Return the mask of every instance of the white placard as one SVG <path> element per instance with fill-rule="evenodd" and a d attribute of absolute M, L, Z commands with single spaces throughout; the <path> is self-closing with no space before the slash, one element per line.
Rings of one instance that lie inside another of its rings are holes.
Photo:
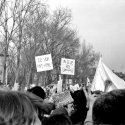
<path fill-rule="evenodd" d="M 75 64 L 75 60 L 73 59 L 71 59 L 61 58 L 61 74 L 74 75 Z"/>
<path fill-rule="evenodd" d="M 36 64 L 37 72 L 47 71 L 48 70 L 52 70 L 53 68 L 52 60 L 51 55 L 52 54 L 46 54 L 48 55 L 36 56 L 35 58 Z"/>
<path fill-rule="evenodd" d="M 57 93 L 61 93 L 62 91 L 62 80 L 59 80 L 57 84 Z"/>
<path fill-rule="evenodd" d="M 18 91 L 19 89 L 19 83 L 14 83 L 14 85 L 12 89 L 14 91 Z"/>

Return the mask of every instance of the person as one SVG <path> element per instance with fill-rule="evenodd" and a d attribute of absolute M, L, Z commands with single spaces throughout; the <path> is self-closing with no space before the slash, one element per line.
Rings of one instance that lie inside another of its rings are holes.
<path fill-rule="evenodd" d="M 34 107 L 34 106 L 29 98 L 26 94 L 20 92 L 14 91 L 8 91 L 0 90 L 0 125 L 41 125 L 41 123 L 39 119 L 37 114 L 37 110 Z"/>
<path fill-rule="evenodd" d="M 73 100 L 69 91 L 64 91 L 66 92 L 61 93 L 57 96 L 56 97 L 55 99 L 57 103 L 56 104 L 56 109 L 51 112 L 50 116 L 59 115 L 64 115 L 68 117 L 70 120 L 70 117 L 72 113 L 73 109 L 74 111 Z"/>
<path fill-rule="evenodd" d="M 61 114 L 58 114 L 51 116 L 43 122 L 43 125 L 73 125 L 70 119 L 67 115 Z"/>
<path fill-rule="evenodd" d="M 42 121 L 40 122 L 44 121 L 42 120 L 45 119 L 46 116 L 50 115 L 51 111 L 55 109 L 55 104 L 50 102 L 45 101 L 46 94 L 44 90 L 39 86 L 36 86 L 32 87 L 33 88 L 27 90 L 28 93 L 30 93 L 29 96 L 32 101 L 36 107 L 38 111 L 38 115 L 40 120 Z M 30 96 L 31 93 L 32 96 Z M 39 100 L 41 99 L 42 101 Z M 34 96 L 35 94 L 35 98 Z M 38 99 L 39 97 L 40 99 Z"/>
<path fill-rule="evenodd" d="M 76 123 L 83 124 L 86 118 L 89 107 L 89 103 L 87 103 L 88 97 L 86 97 L 87 95 L 84 89 L 85 88 L 80 88 L 82 89 L 72 92 L 71 90 L 71 95 L 74 101 L 73 104 L 74 102 L 74 111 L 71 115 L 70 118 L 73 124 L 78 124 Z"/>
<path fill-rule="evenodd" d="M 51 116 L 59 114 L 63 114 L 68 116 L 69 118 L 74 110 L 74 107 L 72 102 L 70 103 L 68 103 L 57 108 L 51 112 Z"/>
<path fill-rule="evenodd" d="M 36 95 L 32 93 L 28 92 L 25 93 L 28 98 L 30 99 L 34 106 L 37 110 L 41 110 L 41 113 L 44 114 L 50 114 L 51 112 L 51 110 L 55 109 L 55 104 L 51 103 L 48 102 L 43 100 L 43 99 Z"/>
<path fill-rule="evenodd" d="M 89 110 L 88 110 L 86 118 L 84 122 L 84 125 L 93 125 L 92 116 L 92 110 L 93 104 L 97 97 L 96 98 L 93 94 L 89 94 Z"/>
<path fill-rule="evenodd" d="M 73 102 L 71 102 L 65 105 L 64 106 L 67 112 L 68 112 L 68 113 L 69 118 L 72 114 L 73 111 L 74 113 L 74 106 Z"/>
<path fill-rule="evenodd" d="M 107 79 L 107 81 L 106 79 L 104 83 L 105 85 L 104 92 L 108 92 L 111 91 L 111 87 L 115 89 L 116 88 L 112 83 L 112 81 Z"/>
<path fill-rule="evenodd" d="M 125 90 L 123 89 L 116 89 L 118 90 L 113 90 L 109 92 L 99 96 L 95 101 L 92 108 L 92 115 L 93 125 L 116 125 L 116 124 L 118 125 L 125 124 L 125 119 L 124 115 L 125 111 Z"/>

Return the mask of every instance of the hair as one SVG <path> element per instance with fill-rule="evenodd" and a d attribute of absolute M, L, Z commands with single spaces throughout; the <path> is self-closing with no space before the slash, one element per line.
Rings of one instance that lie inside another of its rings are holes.
<path fill-rule="evenodd" d="M 105 83 L 105 87 L 104 92 L 108 92 L 109 87 L 112 85 L 112 81 L 107 79 L 106 81 L 105 79 L 104 85 Z"/>
<path fill-rule="evenodd" d="M 43 99 L 45 99 L 46 95 L 45 91 L 39 86 L 34 86 L 36 87 L 31 87 L 33 88 L 26 90 L 30 92 L 31 92 L 36 95 L 42 98 Z"/>
<path fill-rule="evenodd" d="M 33 122 L 34 118 L 35 111 L 34 107 L 31 102 L 29 98 L 24 94 L 20 92 L 14 91 L 0 91 L 0 125 L 29 125 Z"/>
<path fill-rule="evenodd" d="M 96 99 L 93 105 L 92 113 L 92 117 L 94 125 L 105 124 L 111 124 L 109 125 L 116 124 L 125 124 L 125 118 L 123 114 L 125 113 L 125 90 L 121 89 L 119 90 L 114 90 L 100 96 Z"/>
<path fill-rule="evenodd" d="M 47 119 L 45 119 L 47 120 L 43 122 L 43 125 L 72 125 L 72 123 L 69 117 L 63 114 L 58 114 L 56 115 L 51 116 Z"/>
<path fill-rule="evenodd" d="M 63 107 L 55 108 L 57 109 L 53 110 L 50 116 L 64 114 L 62 115 L 67 115 L 68 117 L 68 111 L 64 108 L 66 107 L 61 106 Z"/>

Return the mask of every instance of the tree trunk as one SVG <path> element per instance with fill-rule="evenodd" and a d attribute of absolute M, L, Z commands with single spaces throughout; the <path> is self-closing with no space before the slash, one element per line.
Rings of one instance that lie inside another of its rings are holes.
<path fill-rule="evenodd" d="M 19 43 L 18 43 L 18 48 L 17 48 L 17 70 L 16 70 L 16 75 L 15 75 L 16 77 L 15 77 L 15 84 L 16 82 L 20 82 L 18 80 L 19 79 L 19 66 L 20 66 L 20 50 L 21 50 L 21 41 L 22 41 L 22 27 L 20 23 L 20 26 L 19 26 Z M 21 22 L 20 22 L 21 23 Z"/>
<path fill-rule="evenodd" d="M 31 82 L 32 72 L 31 67 L 28 74 L 28 80 L 27 85 L 27 89 L 31 88 L 30 87 Z"/>
<path fill-rule="evenodd" d="M 16 75 L 15 79 L 15 83 L 18 82 L 19 74 L 19 70 L 20 58 L 20 49 L 18 48 L 17 54 L 18 52 L 17 57 L 17 67 L 16 74 L 15 77 Z"/>
<path fill-rule="evenodd" d="M 3 84 L 7 84 L 6 81 L 6 64 L 7 60 L 8 46 L 8 33 L 7 28 L 8 30 L 7 23 L 7 18 L 5 22 L 5 28 L 6 26 L 5 31 L 5 44 L 4 55 L 3 68 L 2 81 Z"/>
<path fill-rule="evenodd" d="M 51 71 L 46 71 L 46 76 L 45 74 L 46 80 L 45 86 L 51 84 L 52 82 Z"/>
<path fill-rule="evenodd" d="M 6 62 L 7 58 L 6 60 L 7 56 L 5 51 L 4 55 L 3 68 L 2 78 L 2 82 L 3 84 L 7 84 L 6 81 Z"/>

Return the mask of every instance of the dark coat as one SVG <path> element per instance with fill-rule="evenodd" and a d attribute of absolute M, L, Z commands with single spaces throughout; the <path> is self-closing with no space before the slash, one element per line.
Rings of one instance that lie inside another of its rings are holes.
<path fill-rule="evenodd" d="M 70 117 L 73 124 L 75 124 L 79 122 L 83 122 L 83 124 L 85 120 L 87 115 L 88 108 L 86 107 L 87 103 L 87 100 L 84 92 L 81 88 L 81 90 L 78 90 L 73 93 L 71 93 L 71 95 L 74 100 L 75 112 L 74 111 Z"/>
<path fill-rule="evenodd" d="M 61 108 L 58 108 L 54 110 L 53 111 L 51 115 L 51 116 L 59 114 L 60 116 L 60 114 L 67 115 L 68 117 L 68 113 L 67 110 L 63 107 L 59 107 Z"/>

